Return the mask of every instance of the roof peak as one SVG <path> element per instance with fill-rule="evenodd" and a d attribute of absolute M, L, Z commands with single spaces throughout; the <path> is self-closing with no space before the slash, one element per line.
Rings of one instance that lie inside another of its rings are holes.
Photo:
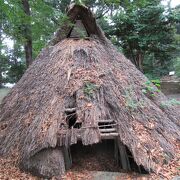
<path fill-rule="evenodd" d="M 94 38 L 95 37 L 101 40 L 106 41 L 107 41 L 103 32 L 97 23 L 94 15 L 91 10 L 87 7 L 83 5 L 79 5 L 74 3 L 72 5 L 71 3 L 67 9 L 67 16 L 70 22 L 64 22 L 64 23 L 57 31 L 55 35 L 55 36 L 50 43 L 50 45 L 54 45 L 58 43 L 60 41 L 66 38 L 69 38 L 72 31 L 72 29 L 75 25 L 76 24 L 76 20 L 81 20 L 83 27 L 83 29 L 85 29 L 87 33 L 84 34 L 87 34 L 89 38 L 90 37 Z"/>
<path fill-rule="evenodd" d="M 67 8 L 66 11 L 67 13 L 72 9 L 76 7 L 80 8 L 84 8 L 89 9 L 88 7 L 83 4 L 71 3 L 70 4 Z"/>

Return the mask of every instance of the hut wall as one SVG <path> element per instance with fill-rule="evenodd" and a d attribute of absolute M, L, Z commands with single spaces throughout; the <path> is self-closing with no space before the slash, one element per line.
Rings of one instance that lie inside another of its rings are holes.
<path fill-rule="evenodd" d="M 50 178 L 53 176 L 59 176 L 65 173 L 65 166 L 63 152 L 62 148 L 49 148 L 41 151 L 36 154 L 28 160 L 22 162 L 21 164 L 21 168 L 24 170 L 31 172 L 31 173 L 40 177 L 46 178 Z"/>

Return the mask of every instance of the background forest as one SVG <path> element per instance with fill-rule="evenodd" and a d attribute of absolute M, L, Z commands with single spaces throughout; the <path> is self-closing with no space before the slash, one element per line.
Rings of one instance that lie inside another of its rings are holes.
<path fill-rule="evenodd" d="M 106 35 L 120 51 L 134 63 L 136 67 L 149 77 L 151 79 L 158 78 L 172 70 L 176 70 L 176 74 L 180 76 L 180 4 L 174 8 L 170 8 L 171 1 L 168 2 L 166 6 L 162 5 L 161 0 L 85 0 L 81 1 L 79 0 L 74 3 L 82 3 L 89 7 L 95 14 L 98 22 L 104 31 Z M 67 19 L 65 10 L 72 0 L 5 0 L 0 0 L 0 87 L 6 82 L 15 83 L 20 79 L 26 69 L 36 57 L 41 50 L 48 42 L 52 37 L 57 28 L 59 28 Z"/>

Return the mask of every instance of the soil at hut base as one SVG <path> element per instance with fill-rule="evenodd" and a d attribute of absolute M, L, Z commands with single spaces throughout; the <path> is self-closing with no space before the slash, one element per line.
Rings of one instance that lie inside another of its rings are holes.
<path fill-rule="evenodd" d="M 88 171 L 101 171 L 120 172 L 120 170 L 121 170 L 116 161 L 114 157 L 114 141 L 112 140 L 107 140 L 100 143 L 99 143 L 87 146 L 83 146 L 81 142 L 78 142 L 78 143 L 71 146 L 72 164 L 71 170 L 80 172 L 85 170 Z"/>
<path fill-rule="evenodd" d="M 153 173 L 149 175 L 144 176 L 133 173 L 124 173 L 124 175 L 121 174 L 119 178 L 116 179 L 118 180 L 132 180 L 130 179 L 137 180 L 147 180 L 145 179 L 153 180 L 166 179 L 170 180 L 175 176 L 180 176 L 180 166 L 179 168 L 180 163 L 180 159 L 178 156 L 177 159 L 176 159 L 170 163 L 161 167 L 158 169 L 159 173 L 159 175 Z M 15 165 L 14 157 L 13 159 L 9 158 L 0 158 L 0 180 L 41 180 L 41 178 L 36 177 L 31 175 L 31 174 L 20 171 L 19 168 L 18 169 Z M 77 167 L 76 169 L 72 169 L 68 171 L 67 172 L 62 178 L 64 180 L 92 180 L 92 172 L 85 169 L 82 171 L 78 171 Z M 52 180 L 58 180 L 59 178 L 57 177 L 53 177 Z"/>

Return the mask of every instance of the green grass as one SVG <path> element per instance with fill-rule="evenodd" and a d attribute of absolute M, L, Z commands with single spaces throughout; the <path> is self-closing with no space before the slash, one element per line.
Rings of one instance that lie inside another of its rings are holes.
<path fill-rule="evenodd" d="M 9 88 L 4 88 L 0 89 L 0 104 L 2 100 L 6 95 L 7 95 L 10 90 Z"/>

